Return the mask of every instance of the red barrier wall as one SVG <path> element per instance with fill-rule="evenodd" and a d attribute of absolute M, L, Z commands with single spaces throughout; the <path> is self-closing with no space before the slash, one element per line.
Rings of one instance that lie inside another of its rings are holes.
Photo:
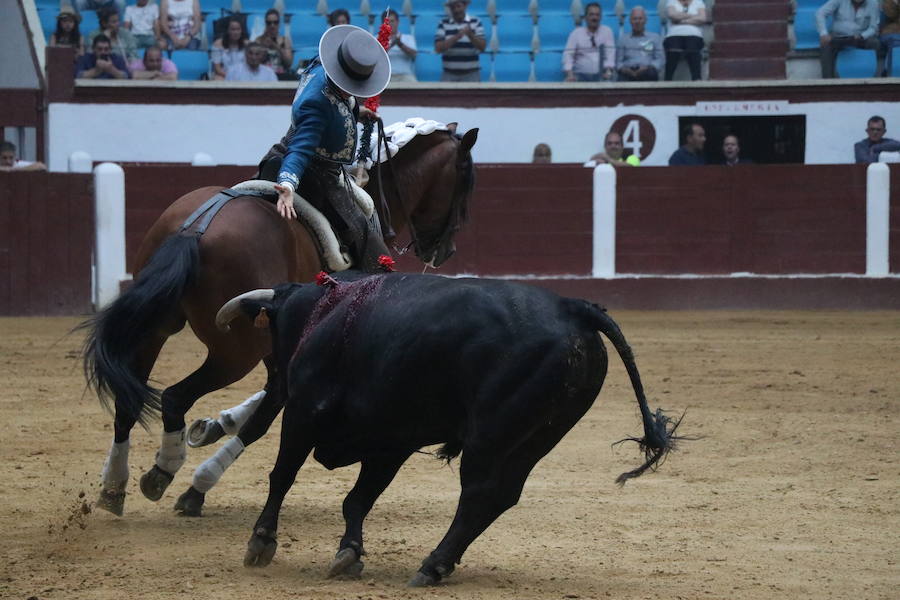
<path fill-rule="evenodd" d="M 538 169 L 514 165 L 484 165 L 478 167 L 475 196 L 470 205 L 470 219 L 456 239 L 458 252 L 440 271 L 447 274 L 468 273 L 499 275 L 510 273 L 561 274 L 589 274 L 591 269 L 591 170 L 571 165 L 548 165 Z M 251 177 L 255 168 L 228 166 L 202 168 L 183 166 L 126 166 L 126 231 L 127 263 L 130 269 L 144 234 L 168 205 L 186 192 L 208 185 L 230 185 Z M 403 270 L 421 270 L 422 264 L 409 254 L 400 260 L 399 265 Z M 396 243 L 403 246 L 409 239 L 401 239 Z"/>
<path fill-rule="evenodd" d="M 730 169 L 714 166 L 677 169 L 658 167 L 619 170 L 617 205 L 617 273 L 668 274 L 686 273 L 719 274 L 746 272 L 761 274 L 807 273 L 864 273 L 866 237 L 866 165 L 797 166 L 793 165 L 748 165 Z"/>
<path fill-rule="evenodd" d="M 674 168 L 662 167 L 623 168 L 618 171 L 617 228 L 617 269 L 618 273 L 662 274 L 728 274 L 738 272 L 765 274 L 810 273 L 865 273 L 865 167 L 861 165 L 800 166 L 796 165 L 749 165 L 734 169 L 715 167 Z M 441 270 L 445 273 L 475 273 L 481 275 L 590 275 L 592 248 L 592 170 L 573 165 L 488 164 L 478 166 L 475 198 L 471 202 L 471 220 L 457 237 L 458 252 Z M 228 166 L 207 168 L 159 166 L 126 166 L 128 264 L 130 268 L 141 238 L 165 207 L 184 193 L 202 186 L 231 184 L 252 175 L 253 168 Z M 892 271 L 900 271 L 900 191 L 895 191 L 892 200 Z M 399 263 L 404 270 L 421 270 L 421 264 L 407 255 Z M 892 189 L 900 190 L 900 168 L 892 168 Z"/>
<path fill-rule="evenodd" d="M 88 313 L 91 309 L 91 271 L 93 244 L 93 200 L 91 175 L 78 174 L 49 174 L 45 172 L 0 172 L 0 315 L 48 315 Z"/>
<path fill-rule="evenodd" d="M 727 169 L 717 167 L 621 169 L 618 173 L 617 272 L 652 275 L 750 272 L 762 274 L 820 273 L 863 273 L 865 269 L 865 167 L 853 165 L 819 166 L 758 166 Z M 458 253 L 441 270 L 442 274 L 590 276 L 592 247 L 591 170 L 572 165 L 480 165 L 470 221 L 457 238 Z M 0 173 L 0 314 L 72 314 L 91 310 L 91 254 L 93 246 L 92 187 L 90 174 Z M 126 166 L 126 237 L 129 269 L 142 237 L 162 211 L 181 194 L 205 185 L 229 185 L 253 175 L 249 167 Z M 900 273 L 900 166 L 891 167 L 891 270 Z M 399 262 L 404 270 L 422 270 L 420 263 L 408 255 Z M 604 283 L 606 288 L 632 285 L 624 279 Z M 653 285 L 660 289 L 671 284 L 657 278 Z M 847 306 L 865 307 L 865 302 L 857 299 Z M 847 279 L 853 290 L 863 288 Z M 807 306 L 803 296 L 795 305 Z M 632 294 L 640 298 L 644 287 Z"/>

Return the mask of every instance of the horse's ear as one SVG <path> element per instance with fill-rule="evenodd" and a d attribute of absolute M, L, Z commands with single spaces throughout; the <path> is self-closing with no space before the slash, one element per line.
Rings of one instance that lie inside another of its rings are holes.
<path fill-rule="evenodd" d="M 470 151 L 476 142 L 479 130 L 478 128 L 474 128 L 467 131 L 464 135 L 461 142 L 461 149 L 466 152 Z"/>
<path fill-rule="evenodd" d="M 451 122 L 446 125 L 448 130 L 451 134 L 455 134 L 458 126 L 458 122 Z"/>

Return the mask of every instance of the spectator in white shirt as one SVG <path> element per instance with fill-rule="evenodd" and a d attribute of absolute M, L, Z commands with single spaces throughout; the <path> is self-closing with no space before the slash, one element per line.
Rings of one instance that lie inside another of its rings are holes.
<path fill-rule="evenodd" d="M 707 22 L 705 5 L 702 0 L 667 0 L 666 11 L 666 16 L 669 21 L 666 38 L 663 43 L 666 52 L 665 81 L 671 81 L 679 61 L 684 57 L 690 69 L 691 79 L 695 81 L 701 79 L 701 51 L 704 46 L 703 32 L 699 26 Z"/>
<path fill-rule="evenodd" d="M 577 27 L 570 33 L 563 53 L 562 62 L 565 82 L 610 80 L 614 74 L 616 49 L 612 31 L 609 27 L 600 24 L 601 10 L 599 3 L 591 2 L 585 6 L 584 27 Z"/>
<path fill-rule="evenodd" d="M 159 16 L 159 9 L 158 5 L 147 0 L 136 0 L 136 4 L 127 6 L 125 10 L 125 28 L 129 30 L 135 38 L 138 48 L 146 48 L 158 45 L 160 39 Z"/>
<path fill-rule="evenodd" d="M 244 52 L 244 61 L 236 64 L 229 68 L 225 76 L 226 81 L 240 81 L 273 82 L 278 80 L 277 76 L 272 68 L 262 64 L 267 57 L 267 49 L 261 44 L 255 41 L 248 44 Z"/>

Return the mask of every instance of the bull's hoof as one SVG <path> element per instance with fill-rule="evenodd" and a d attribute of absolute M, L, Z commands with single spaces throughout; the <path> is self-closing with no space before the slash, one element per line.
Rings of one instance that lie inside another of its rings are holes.
<path fill-rule="evenodd" d="M 213 443 L 219 440 L 226 433 L 221 425 L 217 420 L 209 418 L 195 420 L 187 431 L 187 445 L 193 448 L 205 446 Z"/>
<path fill-rule="evenodd" d="M 418 571 L 408 583 L 408 587 L 429 587 L 438 585 L 440 582 L 440 578 Z"/>
<path fill-rule="evenodd" d="M 115 490 L 103 489 L 95 505 L 98 508 L 109 512 L 120 517 L 124 515 L 124 505 L 126 493 L 124 490 L 119 491 Z"/>
<path fill-rule="evenodd" d="M 245 567 L 264 567 L 269 565 L 273 558 L 277 548 L 277 542 L 275 534 L 269 534 L 268 530 L 261 527 L 255 530 L 249 541 L 243 563 Z"/>
<path fill-rule="evenodd" d="M 340 576 L 355 579 L 360 577 L 364 567 L 364 563 L 359 558 L 359 556 L 353 548 L 348 547 L 341 550 L 336 554 L 335 559 L 331 562 L 327 576 L 329 579 Z"/>
<path fill-rule="evenodd" d="M 205 494 L 197 490 L 192 486 L 178 498 L 174 506 L 174 510 L 178 512 L 183 516 L 192 517 L 202 517 L 202 509 L 205 499 Z"/>
<path fill-rule="evenodd" d="M 174 478 L 174 475 L 170 474 L 154 465 L 151 470 L 144 474 L 140 480 L 140 488 L 144 496 L 151 501 L 158 501 L 162 496 L 169 485 Z"/>

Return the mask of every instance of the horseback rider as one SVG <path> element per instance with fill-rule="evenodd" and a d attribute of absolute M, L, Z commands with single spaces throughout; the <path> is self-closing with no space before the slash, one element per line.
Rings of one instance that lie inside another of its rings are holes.
<path fill-rule="evenodd" d="M 345 173 L 344 166 L 353 162 L 357 141 L 357 119 L 376 120 L 378 115 L 357 103 L 356 97 L 366 98 L 381 94 L 390 79 L 390 62 L 384 49 L 371 34 L 355 26 L 341 25 L 329 29 L 320 39 L 319 54 L 303 72 L 292 106 L 291 125 L 281 142 L 273 147 L 260 163 L 259 178 L 275 180 L 278 193 L 277 210 L 286 219 L 296 219 L 293 198 L 294 190 L 324 213 L 336 231 L 343 244 L 349 247 L 355 263 L 363 269 L 373 268 L 380 254 L 391 254 L 384 243 L 376 212 L 366 218 L 354 199 L 356 195 L 368 195 Z"/>

